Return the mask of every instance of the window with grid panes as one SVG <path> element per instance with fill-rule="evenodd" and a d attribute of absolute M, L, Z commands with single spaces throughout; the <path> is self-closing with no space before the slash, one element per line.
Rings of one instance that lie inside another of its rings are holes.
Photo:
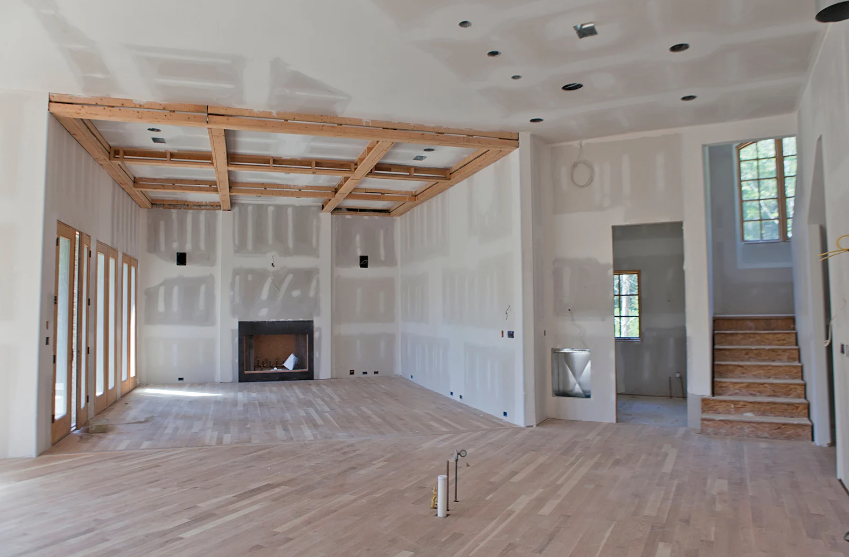
<path fill-rule="evenodd" d="M 796 137 L 789 137 L 745 143 L 738 146 L 738 156 L 740 179 L 740 194 L 742 214 L 742 238 L 744 242 L 786 241 L 792 237 L 792 227 L 795 197 L 797 166 Z"/>
<path fill-rule="evenodd" d="M 641 338 L 640 314 L 640 276 L 639 271 L 614 272 L 614 330 L 616 339 L 631 340 L 637 340 Z"/>

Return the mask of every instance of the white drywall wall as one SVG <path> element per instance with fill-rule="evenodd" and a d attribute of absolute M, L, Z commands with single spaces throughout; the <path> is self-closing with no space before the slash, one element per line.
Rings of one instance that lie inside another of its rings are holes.
<path fill-rule="evenodd" d="M 121 285 L 121 253 L 138 259 L 143 246 L 141 225 L 145 213 L 112 179 L 59 123 L 54 117 L 48 116 L 48 129 L 46 165 L 46 188 L 43 226 L 41 292 L 41 323 L 50 322 L 50 346 L 41 341 L 39 355 L 38 421 L 38 453 L 51 447 L 51 421 L 53 378 L 53 332 L 56 259 L 56 246 L 57 220 L 91 236 L 92 253 L 89 292 L 93 292 L 92 287 L 96 282 L 95 252 L 98 240 L 118 250 L 118 280 Z M 89 341 L 93 340 L 94 326 L 94 295 L 89 316 Z M 94 379 L 94 357 L 89 357 L 88 384 L 92 386 Z M 93 398 L 87 406 L 89 412 L 85 419 L 93 417 Z M 116 341 L 116 349 L 120 349 L 120 334 Z"/>
<path fill-rule="evenodd" d="M 45 189 L 45 163 L 47 148 L 47 94 L 0 90 L 0 259 L 4 267 L 0 275 L 0 458 L 35 456 L 38 451 L 37 430 L 38 424 L 39 354 L 45 336 L 39 308 L 44 294 L 40 280 L 43 249 L 42 245 Z"/>
<path fill-rule="evenodd" d="M 584 144 L 582 158 L 590 160 L 595 170 L 595 182 L 584 190 L 570 183 L 570 169 L 579 152 L 578 144 L 539 145 L 534 157 L 540 169 L 536 185 L 543 228 L 543 271 L 535 273 L 535 292 L 542 291 L 544 314 L 535 317 L 545 323 L 545 348 L 538 350 L 537 361 L 546 359 L 545 366 L 536 366 L 538 408 L 545 407 L 545 417 L 599 421 L 615 421 L 614 344 L 612 318 L 612 225 L 684 221 L 684 234 L 687 347 L 688 405 L 690 427 L 699 427 L 700 397 L 712 393 L 712 332 L 709 281 L 708 217 L 705 182 L 708 177 L 704 154 L 706 146 L 763 137 L 775 137 L 797 133 L 794 115 L 607 138 Z M 549 352 L 554 347 L 590 347 L 593 360 L 592 399 L 558 398 L 551 396 Z"/>
<path fill-rule="evenodd" d="M 798 146 L 800 153 L 800 177 L 797 190 L 796 213 L 799 217 L 792 242 L 795 265 L 796 309 L 800 348 L 807 383 L 816 443 L 829 443 L 829 381 L 824 341 L 827 334 L 827 312 L 823 309 L 824 289 L 819 253 L 821 245 L 816 236 L 824 224 L 828 250 L 834 250 L 837 237 L 849 233 L 849 89 L 849 23 L 830 24 L 811 73 L 809 83 L 800 103 L 798 117 Z M 845 482 L 849 477 L 849 355 L 840 353 L 840 346 L 849 344 L 849 254 L 843 254 L 828 260 L 833 344 L 829 348 L 834 362 L 834 388 L 837 458 L 837 476 Z"/>
<path fill-rule="evenodd" d="M 516 152 L 401 217 L 400 222 L 399 371 L 414 382 L 485 412 L 520 425 L 528 425 L 525 419 L 522 281 L 523 277 L 520 187 L 520 152 Z M 508 338 L 508 331 L 514 331 L 514 338 Z"/>
<path fill-rule="evenodd" d="M 741 216 L 737 156 L 735 144 L 713 145 L 708 150 L 710 211 L 712 260 L 712 289 L 715 315 L 738 315 L 781 314 L 786 315 L 794 313 L 792 259 L 790 242 L 743 243 L 741 239 Z"/>

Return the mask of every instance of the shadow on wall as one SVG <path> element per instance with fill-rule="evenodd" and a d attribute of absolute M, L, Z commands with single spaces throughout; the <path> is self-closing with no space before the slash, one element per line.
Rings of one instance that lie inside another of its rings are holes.
<path fill-rule="evenodd" d="M 168 263 L 175 264 L 177 251 L 187 253 L 187 265 L 192 266 L 213 267 L 216 263 L 217 245 L 217 215 L 204 211 L 177 211 L 157 209 L 149 209 L 147 213 L 148 225 L 147 252 Z"/>
<path fill-rule="evenodd" d="M 169 325 L 212 326 L 216 324 L 216 312 L 215 303 L 216 297 L 214 275 L 209 275 L 204 277 L 185 277 L 181 276 L 164 280 L 160 283 L 145 290 L 145 325 Z"/>
<path fill-rule="evenodd" d="M 234 269 L 231 281 L 231 316 L 241 321 L 262 320 L 296 320 L 301 319 L 312 320 L 318 313 L 319 274 L 318 269 L 292 269 L 283 268 L 273 272 L 266 269 Z"/>
<path fill-rule="evenodd" d="M 507 172 L 485 172 L 472 177 L 467 188 L 468 196 L 468 224 L 470 236 L 477 237 L 481 243 L 494 242 L 512 234 L 511 175 Z M 480 183 L 491 178 L 495 179 L 493 183 Z"/>
<path fill-rule="evenodd" d="M 497 348 L 466 343 L 464 347 L 464 393 L 466 402 L 476 408 L 497 416 L 503 416 L 506 411 L 508 419 L 514 416 L 515 366 L 515 350 L 504 348 Z"/>
<path fill-rule="evenodd" d="M 270 71 L 271 75 L 271 88 L 268 99 L 268 105 L 272 110 L 293 111 L 313 114 L 338 115 L 344 113 L 351 99 L 349 95 L 325 83 L 292 69 L 278 57 L 271 61 Z"/>
<path fill-rule="evenodd" d="M 240 204 L 233 207 L 234 231 L 234 252 L 238 255 L 265 255 L 273 253 L 282 256 L 296 256 L 319 257 L 320 216 L 320 207 L 289 205 L 285 206 L 267 205 L 244 205 Z"/>
<path fill-rule="evenodd" d="M 336 248 L 335 266 L 342 268 L 354 268 L 359 267 L 359 255 L 365 255 L 369 256 L 369 267 L 377 268 L 382 267 L 396 267 L 398 263 L 396 255 L 395 242 L 395 227 L 396 219 L 388 219 L 384 217 L 333 217 L 339 220 L 336 222 L 334 243 Z"/>
<path fill-rule="evenodd" d="M 244 105 L 243 75 L 245 63 L 244 57 L 198 51 L 144 47 L 127 47 L 136 62 L 143 79 L 157 98 L 171 102 L 181 102 L 230 106 L 240 106 Z"/>
<path fill-rule="evenodd" d="M 449 251 L 448 241 L 451 225 L 448 216 L 449 207 L 448 202 L 449 195 L 439 195 L 400 218 L 401 234 L 401 253 L 404 265 L 408 265 L 429 260 L 434 258 L 448 255 Z"/>
<path fill-rule="evenodd" d="M 505 313 L 513 298 L 513 254 L 507 253 L 486 259 L 482 259 L 476 269 L 444 269 L 442 289 L 443 295 L 443 323 L 448 324 L 491 328 L 497 323 L 506 328 L 512 327 L 514 322 L 514 312 Z"/>
<path fill-rule="evenodd" d="M 63 16 L 57 2 L 53 0 L 25 0 L 26 4 L 32 8 L 51 40 L 58 48 L 85 94 L 90 95 L 118 95 L 121 90 L 114 78 L 111 74 L 94 41 L 89 38 Z"/>

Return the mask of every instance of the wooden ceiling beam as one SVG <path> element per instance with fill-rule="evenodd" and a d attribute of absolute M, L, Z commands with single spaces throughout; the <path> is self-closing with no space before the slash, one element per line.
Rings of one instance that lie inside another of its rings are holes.
<path fill-rule="evenodd" d="M 121 165 L 110 160 L 110 148 L 100 134 L 92 131 L 97 129 L 92 124 L 90 129 L 88 124 L 82 120 L 58 116 L 57 119 L 60 123 L 128 195 L 142 208 L 151 208 L 151 202 L 145 194 L 135 188 L 133 176 L 128 172 Z"/>
<path fill-rule="evenodd" d="M 165 166 L 187 168 L 203 168 L 214 169 L 213 152 L 174 151 L 166 150 L 156 150 L 129 148 L 118 148 L 112 147 L 110 154 L 110 160 L 124 164 L 133 165 L 156 166 Z"/>
<path fill-rule="evenodd" d="M 221 206 L 220 202 L 188 201 L 183 200 L 161 199 L 151 199 L 152 208 L 175 209 L 198 210 L 221 210 Z"/>
<path fill-rule="evenodd" d="M 228 157 L 226 143 L 225 131 L 221 129 L 208 129 L 212 151 L 212 157 L 215 170 L 218 193 L 220 199 L 222 210 L 227 211 L 231 210 L 230 190 L 230 186 L 228 170 Z"/>
<path fill-rule="evenodd" d="M 342 180 L 334 197 L 326 202 L 322 210 L 324 212 L 332 212 L 351 192 L 359 183 L 363 178 L 367 176 L 380 161 L 383 156 L 391 149 L 394 143 L 390 141 L 372 141 L 361 154 L 356 161 L 356 166 L 353 175 Z"/>
<path fill-rule="evenodd" d="M 53 94 L 50 98 L 49 111 L 55 115 L 69 118 L 129 122 L 223 129 L 344 138 L 373 141 L 387 141 L 450 147 L 502 149 L 512 150 L 518 147 L 518 134 L 511 132 L 495 132 L 389 122 L 375 122 L 347 118 L 327 117 L 290 113 L 278 113 L 189 104 L 146 102 L 100 97 L 77 97 Z"/>

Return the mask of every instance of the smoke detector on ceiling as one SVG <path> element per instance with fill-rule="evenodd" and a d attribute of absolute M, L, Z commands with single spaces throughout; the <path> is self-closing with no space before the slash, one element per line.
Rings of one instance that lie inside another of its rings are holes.
<path fill-rule="evenodd" d="M 598 32 L 593 22 L 589 22 L 574 26 L 576 32 L 579 39 L 585 38 L 598 35 Z"/>
<path fill-rule="evenodd" d="M 816 0 L 816 6 L 817 12 L 816 19 L 821 22 L 828 23 L 843 21 L 849 19 L 849 0 Z"/>

